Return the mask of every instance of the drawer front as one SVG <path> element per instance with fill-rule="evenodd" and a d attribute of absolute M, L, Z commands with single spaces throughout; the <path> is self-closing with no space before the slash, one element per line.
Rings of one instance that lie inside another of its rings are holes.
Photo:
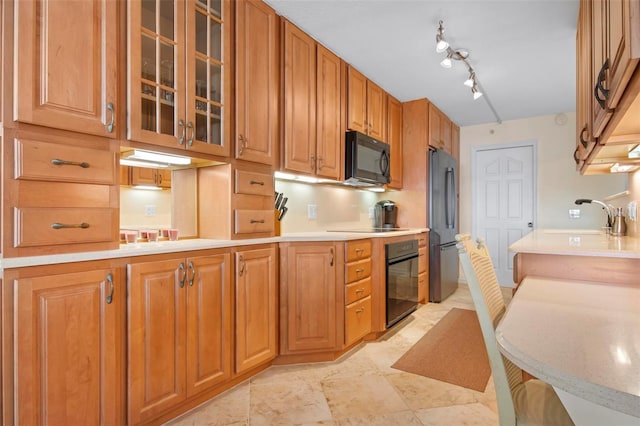
<path fill-rule="evenodd" d="M 419 234 L 418 239 L 418 243 L 419 247 L 423 247 L 427 246 L 427 242 L 428 238 L 427 239 L 427 234 L 423 233 L 424 234 Z"/>
<path fill-rule="evenodd" d="M 264 233 L 274 232 L 274 215 L 273 210 L 235 210 L 235 234 Z"/>
<path fill-rule="evenodd" d="M 14 208 L 14 247 L 28 247 L 84 243 L 107 242 L 116 240 L 115 229 L 117 229 L 117 209 L 101 208 Z"/>
<path fill-rule="evenodd" d="M 366 297 L 366 298 L 351 304 L 345 308 L 345 316 L 346 320 L 345 327 L 345 343 L 348 345 L 353 343 L 367 334 L 371 331 L 371 296 Z"/>
<path fill-rule="evenodd" d="M 424 304 L 428 302 L 429 298 L 429 289 L 428 276 L 426 272 L 422 273 L 419 273 L 418 278 L 418 302 Z"/>
<path fill-rule="evenodd" d="M 418 272 L 421 273 L 426 272 L 427 268 L 428 259 L 427 258 L 427 247 L 420 247 L 418 251 L 419 255 L 418 262 Z"/>
<path fill-rule="evenodd" d="M 350 284 L 345 287 L 345 303 L 346 305 L 350 304 L 367 296 L 371 295 L 371 278 L 369 277 L 362 280 Z"/>
<path fill-rule="evenodd" d="M 371 276 L 371 259 L 369 258 L 364 260 L 350 263 L 346 265 L 346 283 L 349 283 L 360 280 Z"/>
<path fill-rule="evenodd" d="M 116 185 L 116 153 L 108 151 L 35 141 L 26 139 L 15 139 L 15 179 L 22 179 L 67 182 L 96 183 L 110 185 Z"/>
<path fill-rule="evenodd" d="M 357 241 L 347 242 L 345 251 L 346 261 L 349 262 L 366 258 L 370 257 L 372 252 L 371 244 L 371 240 L 361 240 Z"/>
<path fill-rule="evenodd" d="M 273 197 L 275 191 L 274 180 L 272 175 L 261 173 L 236 170 L 235 177 L 235 194 L 263 195 Z"/>

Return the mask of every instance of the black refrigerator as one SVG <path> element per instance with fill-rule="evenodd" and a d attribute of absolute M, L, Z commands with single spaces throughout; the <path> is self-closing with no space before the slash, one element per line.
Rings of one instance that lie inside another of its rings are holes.
<path fill-rule="evenodd" d="M 429 276 L 429 302 L 440 302 L 444 300 L 458 288 L 458 256 L 456 247 L 455 236 L 458 231 L 458 201 L 457 186 L 458 172 L 456 159 L 442 150 L 429 151 L 429 225 L 430 231 Z"/>

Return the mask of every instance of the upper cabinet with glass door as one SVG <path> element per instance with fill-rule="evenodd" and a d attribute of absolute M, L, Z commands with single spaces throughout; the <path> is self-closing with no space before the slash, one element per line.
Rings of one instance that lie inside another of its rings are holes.
<path fill-rule="evenodd" d="M 229 21 L 231 17 L 230 2 L 226 0 L 144 0 L 129 2 L 128 65 L 128 138 L 136 141 L 174 148 L 183 147 L 188 150 L 226 157 L 230 155 L 230 130 L 229 116 L 231 37 Z"/>

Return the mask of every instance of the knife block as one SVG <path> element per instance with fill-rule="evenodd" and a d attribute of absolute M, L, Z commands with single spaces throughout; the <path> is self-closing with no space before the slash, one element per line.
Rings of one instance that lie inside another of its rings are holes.
<path fill-rule="evenodd" d="M 278 215 L 279 217 L 280 211 L 278 210 L 274 210 L 274 235 L 276 236 L 280 236 L 281 234 L 281 221 L 278 220 Z"/>

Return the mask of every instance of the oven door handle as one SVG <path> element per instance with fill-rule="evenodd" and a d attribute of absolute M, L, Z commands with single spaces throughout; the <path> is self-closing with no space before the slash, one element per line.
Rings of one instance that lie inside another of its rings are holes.
<path fill-rule="evenodd" d="M 414 252 L 416 253 L 411 253 L 407 255 L 390 259 L 387 259 L 387 265 L 391 265 L 395 264 L 409 260 L 416 258 L 416 260 L 419 256 L 418 252 Z"/>

